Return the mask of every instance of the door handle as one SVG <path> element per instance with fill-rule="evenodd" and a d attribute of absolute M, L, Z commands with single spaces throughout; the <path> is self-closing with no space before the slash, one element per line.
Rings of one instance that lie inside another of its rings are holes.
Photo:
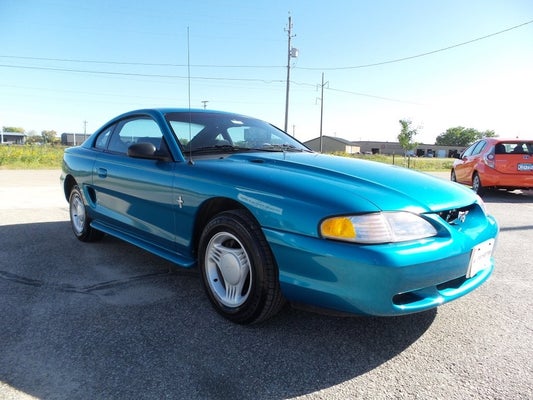
<path fill-rule="evenodd" d="M 103 168 L 97 168 L 97 171 L 98 177 L 102 178 L 106 178 L 107 176 L 107 169 Z"/>

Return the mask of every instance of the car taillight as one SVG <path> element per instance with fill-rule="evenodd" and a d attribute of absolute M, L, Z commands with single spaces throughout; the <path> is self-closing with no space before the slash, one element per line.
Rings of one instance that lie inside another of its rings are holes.
<path fill-rule="evenodd" d="M 490 153 L 484 157 L 484 162 L 487 166 L 491 168 L 495 168 L 495 163 L 494 158 L 495 158 L 494 154 Z"/>

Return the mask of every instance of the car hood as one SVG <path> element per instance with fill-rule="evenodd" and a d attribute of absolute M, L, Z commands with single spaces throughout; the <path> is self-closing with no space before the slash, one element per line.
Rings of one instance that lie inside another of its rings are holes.
<path fill-rule="evenodd" d="M 470 190 L 458 184 L 426 174 L 399 167 L 376 162 L 317 153 L 302 153 L 287 152 L 283 153 L 240 153 L 229 156 L 222 161 L 231 169 L 236 168 L 240 177 L 245 170 L 249 177 L 263 185 L 268 185 L 263 189 L 282 192 L 287 195 L 308 197 L 311 202 L 313 197 L 322 197 L 323 204 L 334 202 L 341 213 L 345 210 L 378 211 L 404 210 L 417 213 L 436 212 L 467 206 L 477 201 L 478 197 Z M 244 169 L 242 163 L 249 164 Z"/>

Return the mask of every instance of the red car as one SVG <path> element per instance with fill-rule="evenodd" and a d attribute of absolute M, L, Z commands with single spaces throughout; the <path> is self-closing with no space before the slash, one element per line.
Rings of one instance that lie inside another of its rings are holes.
<path fill-rule="evenodd" d="M 508 140 L 497 138 L 485 138 L 476 142 L 463 151 L 459 157 L 454 163 L 451 172 L 451 180 L 463 184 L 472 186 L 473 190 L 480 194 L 486 189 L 497 188 L 510 190 L 519 189 L 533 189 L 533 140 L 512 139 Z"/>

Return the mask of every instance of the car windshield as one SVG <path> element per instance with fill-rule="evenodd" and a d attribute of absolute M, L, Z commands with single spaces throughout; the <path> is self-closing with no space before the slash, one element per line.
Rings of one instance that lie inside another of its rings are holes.
<path fill-rule="evenodd" d="M 189 112 L 174 112 L 166 114 L 166 118 L 182 148 L 185 153 L 204 154 L 227 152 L 260 151 L 310 151 L 309 149 L 286 133 L 263 121 L 242 116 L 223 113 L 196 111 Z"/>

